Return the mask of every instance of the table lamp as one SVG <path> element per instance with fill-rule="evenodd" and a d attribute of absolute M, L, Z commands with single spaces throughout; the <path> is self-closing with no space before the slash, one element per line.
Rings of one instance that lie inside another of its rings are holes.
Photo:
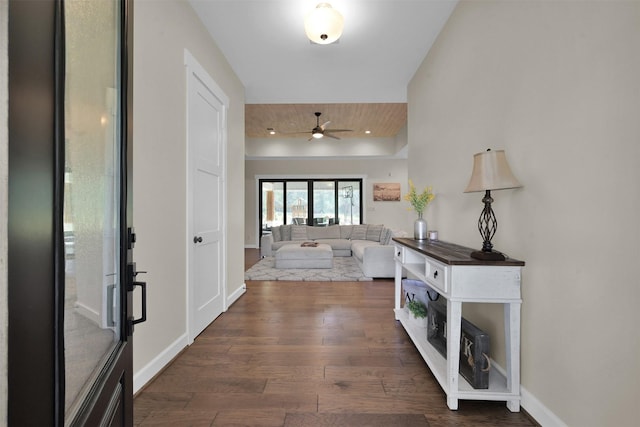
<path fill-rule="evenodd" d="M 472 175 L 468 185 L 464 193 L 485 191 L 485 195 L 482 199 L 484 206 L 478 221 L 478 229 L 483 239 L 483 243 L 482 250 L 472 252 L 471 257 L 476 259 L 492 261 L 501 261 L 505 260 L 504 254 L 494 250 L 491 241 L 497 229 L 497 220 L 490 203 L 494 202 L 491 196 L 491 190 L 496 190 L 516 188 L 521 187 L 521 185 L 512 173 L 505 156 L 504 150 L 491 151 L 489 148 L 487 151 L 475 154 Z"/>

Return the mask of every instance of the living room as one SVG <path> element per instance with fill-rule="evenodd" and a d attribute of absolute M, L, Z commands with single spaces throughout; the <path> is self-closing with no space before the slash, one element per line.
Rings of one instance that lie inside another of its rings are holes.
<path fill-rule="evenodd" d="M 482 199 L 477 193 L 463 194 L 471 172 L 473 154 L 489 149 L 504 149 L 522 188 L 493 193 L 499 228 L 494 240 L 495 247 L 527 263 L 523 271 L 522 358 L 523 405 L 542 425 L 633 426 L 640 367 L 637 363 L 640 345 L 635 325 L 638 321 L 639 284 L 631 268 L 638 253 L 635 243 L 640 231 L 636 216 L 640 199 L 632 184 L 638 182 L 640 89 L 637 77 L 640 73 L 640 5 L 635 2 L 460 1 L 407 87 L 407 159 L 346 161 L 308 160 L 245 160 L 244 114 L 245 88 L 187 2 L 138 2 L 136 12 L 135 131 L 135 216 L 140 240 L 135 252 L 138 265 L 149 271 L 149 321 L 137 328 L 134 360 L 138 388 L 186 345 L 185 286 L 186 268 L 184 242 L 188 240 L 183 226 L 167 226 L 185 223 L 185 148 L 175 141 L 184 141 L 184 48 L 190 49 L 232 100 L 229 115 L 227 226 L 229 237 L 227 247 L 227 296 L 236 295 L 243 285 L 244 246 L 256 245 L 255 175 L 367 174 L 367 192 L 374 182 L 400 182 L 404 194 L 409 177 L 419 186 L 432 185 L 437 196 L 426 214 L 431 228 L 438 229 L 441 239 L 473 247 L 481 244 L 476 225 Z M 410 229 L 413 219 L 403 203 L 378 202 L 369 206 L 375 210 L 366 212 L 366 221 Z M 500 337 L 502 311 L 497 307 L 469 306 L 464 315 Z M 606 295 L 606 286 L 616 286 L 614 295 Z"/>

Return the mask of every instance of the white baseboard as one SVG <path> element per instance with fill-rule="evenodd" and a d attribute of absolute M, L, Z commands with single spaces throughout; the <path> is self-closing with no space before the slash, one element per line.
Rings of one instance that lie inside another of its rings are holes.
<path fill-rule="evenodd" d="M 184 348 L 188 346 L 187 338 L 187 334 L 185 333 L 171 344 L 163 351 L 144 367 L 134 374 L 133 381 L 134 395 L 156 375 L 181 352 Z"/>
<path fill-rule="evenodd" d="M 134 394 L 138 392 L 145 385 L 167 365 L 185 348 L 189 345 L 186 332 L 172 343 L 163 351 L 144 367 L 134 374 L 133 381 Z M 240 287 L 227 298 L 227 308 L 229 307 L 246 292 L 246 285 L 244 282 Z"/>
<path fill-rule="evenodd" d="M 258 249 L 259 247 L 259 245 L 255 244 L 245 244 L 245 249 Z"/>
<path fill-rule="evenodd" d="M 561 419 L 542 403 L 532 394 L 523 387 L 521 387 L 521 395 L 522 399 L 521 401 L 522 405 L 530 416 L 534 418 L 542 427 L 568 427 Z"/>
<path fill-rule="evenodd" d="M 226 305 L 227 309 L 236 301 L 246 292 L 246 283 L 243 283 L 241 287 L 240 287 L 227 298 Z"/>
<path fill-rule="evenodd" d="M 521 407 L 543 427 L 568 427 L 563 421 L 541 402 L 531 393 L 526 388 L 521 385 L 520 392 L 521 390 Z M 496 369 L 501 374 L 506 377 L 506 371 L 492 359 L 491 364 L 492 369 Z"/>

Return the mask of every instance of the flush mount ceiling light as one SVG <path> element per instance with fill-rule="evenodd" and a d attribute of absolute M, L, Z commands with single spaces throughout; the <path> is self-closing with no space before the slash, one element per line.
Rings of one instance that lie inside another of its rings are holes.
<path fill-rule="evenodd" d="M 338 40 L 343 32 L 344 20 L 341 14 L 337 11 L 328 3 L 319 3 L 316 8 L 309 12 L 305 18 L 305 31 L 308 38 L 313 42 L 319 44 L 329 44 Z"/>

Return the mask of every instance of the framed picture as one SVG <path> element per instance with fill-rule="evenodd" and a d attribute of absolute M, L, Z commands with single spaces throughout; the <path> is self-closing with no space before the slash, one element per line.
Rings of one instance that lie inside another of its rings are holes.
<path fill-rule="evenodd" d="M 373 183 L 373 201 L 401 201 L 401 192 L 400 183 Z"/>

